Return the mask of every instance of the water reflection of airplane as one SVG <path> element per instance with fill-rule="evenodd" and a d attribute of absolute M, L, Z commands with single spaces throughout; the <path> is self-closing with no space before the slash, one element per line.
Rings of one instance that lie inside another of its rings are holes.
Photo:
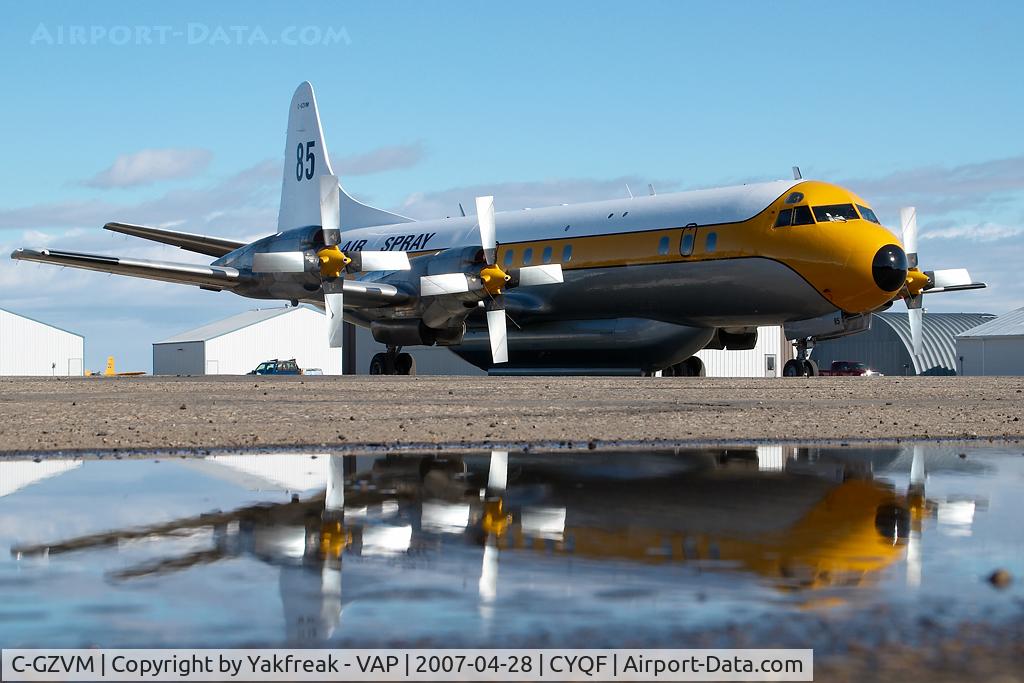
<path fill-rule="evenodd" d="M 531 456 L 494 452 L 488 457 L 381 457 L 366 471 L 354 475 L 351 459 L 346 491 L 345 458 L 336 455 L 325 459 L 326 491 L 287 503 L 254 505 L 125 530 L 108 531 L 55 543 L 13 548 L 17 557 L 64 553 L 136 540 L 178 536 L 212 529 L 213 546 L 132 566 L 109 574 L 114 582 L 162 574 L 244 555 L 281 568 L 279 583 L 289 641 L 318 641 L 330 636 L 339 623 L 343 604 L 341 586 L 343 558 L 426 553 L 443 563 L 448 543 L 482 547 L 479 589 L 479 608 L 486 621 L 492 617 L 499 586 L 499 559 L 503 552 L 650 564 L 697 563 L 706 568 L 755 574 L 780 589 L 800 591 L 830 585 L 858 585 L 908 552 L 908 582 L 919 580 L 920 556 L 915 554 L 922 516 L 941 513 L 944 503 L 925 500 L 923 454 L 916 448 L 911 459 L 911 484 L 907 495 L 871 476 L 871 463 L 844 459 L 844 451 L 800 450 L 778 457 L 773 451 L 734 450 L 639 454 Z M 879 451 L 875 459 L 895 461 L 900 453 Z"/>

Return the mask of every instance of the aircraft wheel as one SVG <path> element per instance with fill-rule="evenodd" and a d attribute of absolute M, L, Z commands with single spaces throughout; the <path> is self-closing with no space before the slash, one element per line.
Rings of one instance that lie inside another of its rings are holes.
<path fill-rule="evenodd" d="M 820 375 L 818 364 L 812 360 L 808 359 L 804 361 L 805 372 L 805 376 L 812 377 Z"/>
<path fill-rule="evenodd" d="M 384 353 L 376 353 L 371 359 L 369 367 L 369 375 L 381 375 L 386 374 L 386 358 Z"/>
<path fill-rule="evenodd" d="M 661 370 L 662 377 L 671 377 L 679 375 L 677 371 L 677 366 L 673 365 L 674 366 L 669 366 Z"/>
<path fill-rule="evenodd" d="M 416 375 L 416 366 L 415 359 L 408 353 L 399 353 L 395 360 L 395 374 L 400 375 Z"/>
<path fill-rule="evenodd" d="M 706 374 L 705 366 L 700 358 L 693 356 L 683 363 L 687 368 L 689 374 L 686 376 L 699 377 L 704 377 Z"/>
<path fill-rule="evenodd" d="M 795 359 L 791 359 L 785 363 L 783 371 L 783 376 L 788 377 L 800 377 L 805 376 L 805 369 L 802 361 Z"/>

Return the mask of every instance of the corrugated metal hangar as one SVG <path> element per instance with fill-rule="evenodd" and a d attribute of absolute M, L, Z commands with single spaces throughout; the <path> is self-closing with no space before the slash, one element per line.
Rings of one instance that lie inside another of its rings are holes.
<path fill-rule="evenodd" d="M 0 375 L 33 376 L 83 376 L 84 342 L 83 336 L 5 310 L 0 308 Z"/>
<path fill-rule="evenodd" d="M 908 314 L 899 312 L 885 312 L 873 316 L 870 330 L 862 333 L 816 343 L 810 356 L 823 370 L 836 360 L 862 361 L 872 369 L 886 375 L 948 375 L 959 374 L 955 336 L 995 318 L 992 314 L 970 313 L 926 313 L 923 317 L 923 352 L 919 357 L 913 354 Z"/>
<path fill-rule="evenodd" d="M 1024 308 L 1020 308 L 957 335 L 957 353 L 962 375 L 1007 375 L 1020 376 L 1024 375 Z"/>
<path fill-rule="evenodd" d="M 327 318 L 317 310 L 301 306 L 249 311 L 184 332 L 153 344 L 153 375 L 239 375 L 248 373 L 263 361 L 275 359 L 295 359 L 301 369 L 319 368 L 327 375 L 341 375 L 341 353 L 327 346 Z"/>

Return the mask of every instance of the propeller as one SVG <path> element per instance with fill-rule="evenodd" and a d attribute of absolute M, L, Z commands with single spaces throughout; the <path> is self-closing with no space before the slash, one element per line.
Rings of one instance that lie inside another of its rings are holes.
<path fill-rule="evenodd" d="M 496 264 L 497 236 L 493 195 L 476 197 L 479 236 L 485 265 L 479 270 L 478 280 L 472 273 L 448 273 L 421 277 L 420 288 L 421 296 L 435 296 L 474 293 L 482 296 L 486 313 L 486 321 L 493 363 L 508 363 L 507 326 L 503 293 L 507 289 L 524 286 L 534 286 L 563 283 L 563 274 L 560 264 L 549 264 L 511 269 L 507 272 Z"/>
<path fill-rule="evenodd" d="M 919 267 L 917 218 L 915 207 L 905 207 L 900 209 L 900 220 L 903 246 L 906 253 L 908 265 L 907 280 L 899 294 L 906 304 L 911 335 L 912 351 L 916 357 L 923 353 L 923 297 L 925 293 L 935 293 L 984 288 L 987 284 L 980 282 L 974 282 L 966 269 L 961 268 L 930 271 L 921 271 Z"/>
<path fill-rule="evenodd" d="M 324 246 L 318 250 L 270 252 L 260 252 L 253 255 L 253 273 L 304 273 L 316 269 L 319 273 L 328 321 L 328 340 L 331 348 L 341 348 L 343 336 L 344 272 L 362 272 L 410 270 L 408 255 L 403 251 L 361 251 L 345 254 L 338 246 L 341 241 L 340 216 L 340 186 L 337 176 L 325 175 L 320 177 L 320 205 L 322 238 Z"/>

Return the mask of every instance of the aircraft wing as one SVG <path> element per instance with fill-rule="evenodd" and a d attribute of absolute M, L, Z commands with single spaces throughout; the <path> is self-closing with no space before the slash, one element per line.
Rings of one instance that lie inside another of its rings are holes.
<path fill-rule="evenodd" d="M 112 231 L 178 247 L 185 250 L 219 258 L 245 245 L 246 243 L 195 234 L 137 225 L 115 222 L 109 222 L 103 228 Z"/>
<path fill-rule="evenodd" d="M 196 285 L 208 289 L 220 290 L 233 288 L 249 279 L 234 268 L 116 257 L 46 249 L 40 250 L 18 249 L 11 253 L 11 259 L 46 263 L 175 283 Z"/>

